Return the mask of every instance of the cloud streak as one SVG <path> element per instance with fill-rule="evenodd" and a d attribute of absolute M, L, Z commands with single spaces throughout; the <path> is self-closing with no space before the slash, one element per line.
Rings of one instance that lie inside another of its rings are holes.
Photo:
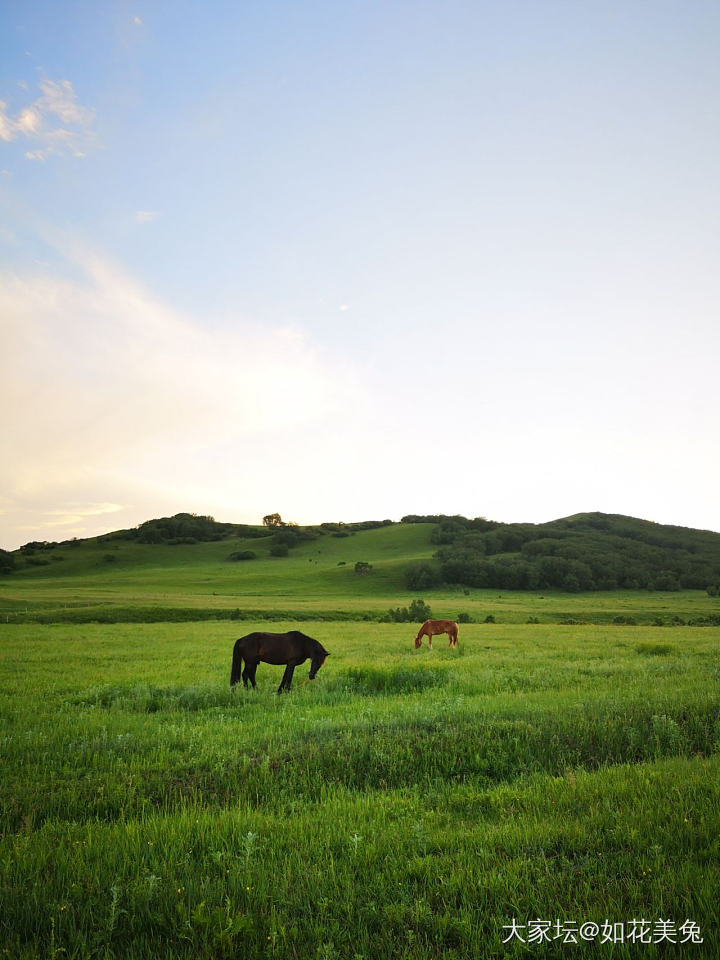
<path fill-rule="evenodd" d="M 17 531 L 3 533 L 4 544 L 29 538 L 18 531 L 32 529 L 34 539 L 52 538 L 51 529 L 62 526 L 64 536 L 107 530 L 112 512 L 117 526 L 133 525 L 159 509 L 205 509 L 220 498 L 235 515 L 276 482 L 289 483 L 288 449 L 295 449 L 299 436 L 317 440 L 337 431 L 350 404 L 356 381 L 350 369 L 332 369 L 297 330 L 289 326 L 267 330 L 236 320 L 211 329 L 167 306 L 108 261 L 68 245 L 74 264 L 83 271 L 81 281 L 28 273 L 0 275 L 0 313 L 5 319 L 0 336 L 5 371 L 0 392 L 3 409 L 14 413 L 2 426 L 4 509 L 18 518 Z M 251 511 L 264 508 L 259 500 L 248 505 Z"/>
<path fill-rule="evenodd" d="M 71 82 L 67 79 L 55 80 L 44 78 L 39 83 L 41 95 L 13 115 L 8 112 L 8 103 L 0 100 L 0 140 L 6 142 L 21 141 L 32 147 L 24 152 L 27 159 L 44 161 L 54 155 L 69 155 L 82 158 L 94 140 L 93 126 L 96 114 L 93 110 L 80 104 Z"/>

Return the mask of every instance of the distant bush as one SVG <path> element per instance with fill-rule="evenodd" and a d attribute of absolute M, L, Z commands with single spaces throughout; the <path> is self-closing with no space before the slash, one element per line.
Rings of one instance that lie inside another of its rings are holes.
<path fill-rule="evenodd" d="M 369 562 L 363 561 L 358 561 L 355 563 L 354 570 L 355 574 L 363 576 L 369 574 L 372 570 L 372 566 Z"/>
<path fill-rule="evenodd" d="M 274 557 L 287 557 L 289 553 L 289 548 L 287 544 L 281 543 L 274 543 L 270 548 L 270 555 Z"/>
<path fill-rule="evenodd" d="M 689 626 L 720 626 L 720 614 L 713 614 L 706 616 L 702 616 L 690 619 L 687 624 Z"/>
<path fill-rule="evenodd" d="M 57 542 L 43 541 L 32 541 L 23 545 L 19 548 L 21 553 L 26 554 L 31 554 L 38 550 L 42 551 L 51 550 L 57 546 Z"/>
<path fill-rule="evenodd" d="M 250 550 L 243 550 L 241 551 L 237 551 L 230 554 L 227 559 L 230 561 L 242 561 L 251 560 L 255 559 L 257 555 L 254 551 Z"/>
<path fill-rule="evenodd" d="M 494 623 L 497 621 L 496 620 L 494 616 L 495 615 L 489 614 L 485 617 L 484 622 L 487 623 Z"/>
<path fill-rule="evenodd" d="M 290 549 L 292 549 L 303 542 L 316 540 L 318 537 L 318 532 L 306 528 L 302 528 L 295 524 L 289 523 L 275 529 L 272 538 L 272 545 L 283 545 Z"/>
<path fill-rule="evenodd" d="M 613 623 L 619 625 L 637 625 L 637 621 L 633 616 L 618 615 L 613 618 Z"/>
<path fill-rule="evenodd" d="M 175 545 L 221 540 L 232 536 L 246 538 L 268 537 L 268 529 L 244 524 L 222 523 L 217 521 L 212 517 L 186 513 L 181 513 L 170 517 L 148 520 L 135 529 L 121 530 L 110 533 L 98 538 L 98 542 L 117 540 L 136 540 L 141 543 L 150 544 L 168 543 Z"/>
<path fill-rule="evenodd" d="M 394 521 L 387 519 L 376 521 L 363 521 L 346 524 L 346 527 L 350 528 L 353 532 L 363 531 L 383 528 L 394 524 Z"/>
<path fill-rule="evenodd" d="M 405 574 L 405 584 L 407 589 L 415 591 L 430 589 L 438 585 L 441 579 L 439 568 L 429 563 L 423 562 L 413 564 L 406 569 Z"/>
<path fill-rule="evenodd" d="M 670 591 L 674 592 L 680 590 L 680 583 L 674 572 L 665 570 L 660 572 L 654 577 L 651 588 L 658 591 Z"/>
<path fill-rule="evenodd" d="M 139 526 L 136 538 L 138 542 L 147 544 L 166 543 L 180 544 L 187 543 L 195 543 L 201 541 L 217 541 L 237 533 L 235 525 L 227 523 L 218 523 L 212 516 L 202 516 L 186 513 L 180 513 L 171 517 L 154 519 L 145 522 Z"/>
<path fill-rule="evenodd" d="M 381 622 L 423 622 L 432 616 L 431 608 L 422 600 L 413 600 L 409 607 L 391 609 L 381 618 Z"/>
<path fill-rule="evenodd" d="M 424 621 L 432 617 L 432 612 L 430 606 L 420 599 L 412 601 L 409 608 L 409 613 L 412 619 L 419 621 Z"/>
<path fill-rule="evenodd" d="M 15 569 L 16 564 L 14 556 L 7 551 L 0 549 L 0 574 L 9 574 Z"/>
<path fill-rule="evenodd" d="M 318 528 L 321 533 L 331 533 L 333 536 L 344 537 L 363 531 L 377 529 L 387 526 L 393 525 L 393 521 L 388 519 L 377 521 L 364 521 L 351 523 L 339 522 L 322 522 Z"/>
<path fill-rule="evenodd" d="M 380 622 L 384 623 L 393 622 L 411 622 L 412 619 L 409 615 L 408 608 L 390 608 L 385 615 L 380 616 Z"/>
<path fill-rule="evenodd" d="M 456 623 L 471 623 L 472 621 L 470 614 L 465 612 L 462 612 L 457 615 Z"/>
<path fill-rule="evenodd" d="M 103 561 L 108 563 L 112 563 L 116 562 L 118 558 L 115 554 L 106 553 L 102 556 Z"/>
<path fill-rule="evenodd" d="M 320 530 L 324 533 L 334 533 L 338 532 L 346 526 L 344 524 L 335 522 L 324 522 L 320 524 Z"/>

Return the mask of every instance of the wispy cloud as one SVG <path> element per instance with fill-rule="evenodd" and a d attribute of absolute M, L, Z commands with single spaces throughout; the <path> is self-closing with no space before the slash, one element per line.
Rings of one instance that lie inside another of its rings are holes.
<path fill-rule="evenodd" d="M 7 142 L 26 141 L 31 148 L 25 151 L 25 158 L 43 161 L 54 155 L 69 155 L 82 158 L 94 140 L 93 126 L 96 114 L 93 110 L 80 104 L 71 82 L 65 79 L 56 81 L 44 78 L 39 83 L 41 95 L 14 114 L 9 111 L 7 102 L 0 100 L 0 140 Z"/>
<path fill-rule="evenodd" d="M 61 509 L 46 510 L 40 520 L 42 527 L 53 527 L 76 526 L 90 518 L 106 517 L 124 510 L 124 505 L 109 503 L 75 503 L 66 503 Z"/>
<path fill-rule="evenodd" d="M 226 505 L 224 516 L 261 516 L 276 489 L 300 489 L 312 482 L 302 455 L 315 446 L 320 449 L 352 419 L 351 405 L 360 387 L 352 370 L 328 364 L 297 329 L 289 326 L 266 329 L 237 320 L 209 327 L 161 302 L 115 265 L 67 242 L 64 247 L 85 279 L 71 281 L 41 274 L 0 274 L 0 352 L 5 370 L 0 386 L 0 404 L 15 413 L 0 424 L 0 445 L 4 452 L 3 483 L 4 507 L 17 521 L 13 531 L 4 521 L 2 545 L 55 537 L 51 530 L 61 528 L 63 537 L 90 535 L 183 508 L 219 512 L 218 503 Z"/>
<path fill-rule="evenodd" d="M 147 223 L 156 220 L 160 215 L 158 211 L 138 210 L 140 211 L 136 211 L 135 218 L 138 223 Z"/>

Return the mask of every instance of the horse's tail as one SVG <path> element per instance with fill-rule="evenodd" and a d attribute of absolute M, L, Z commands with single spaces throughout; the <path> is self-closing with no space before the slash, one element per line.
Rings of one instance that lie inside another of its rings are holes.
<path fill-rule="evenodd" d="M 233 651 L 232 665 L 231 670 L 230 685 L 232 686 L 239 682 L 242 674 L 243 653 L 240 641 L 239 639 L 235 644 Z"/>

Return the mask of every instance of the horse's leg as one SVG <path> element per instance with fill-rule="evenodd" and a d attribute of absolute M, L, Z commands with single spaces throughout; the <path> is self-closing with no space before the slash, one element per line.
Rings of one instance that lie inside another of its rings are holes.
<path fill-rule="evenodd" d="M 279 694 L 285 690 L 289 691 L 291 689 L 291 685 L 293 674 L 295 667 L 295 663 L 289 662 L 286 667 L 282 680 L 277 692 Z"/>
<path fill-rule="evenodd" d="M 246 688 L 248 687 L 248 679 L 254 688 L 256 688 L 255 676 L 258 664 L 259 661 L 246 661 L 246 666 L 243 672 L 243 681 Z"/>
<path fill-rule="evenodd" d="M 428 638 L 428 647 L 431 651 L 432 649 L 432 633 L 428 632 L 427 636 Z"/>

